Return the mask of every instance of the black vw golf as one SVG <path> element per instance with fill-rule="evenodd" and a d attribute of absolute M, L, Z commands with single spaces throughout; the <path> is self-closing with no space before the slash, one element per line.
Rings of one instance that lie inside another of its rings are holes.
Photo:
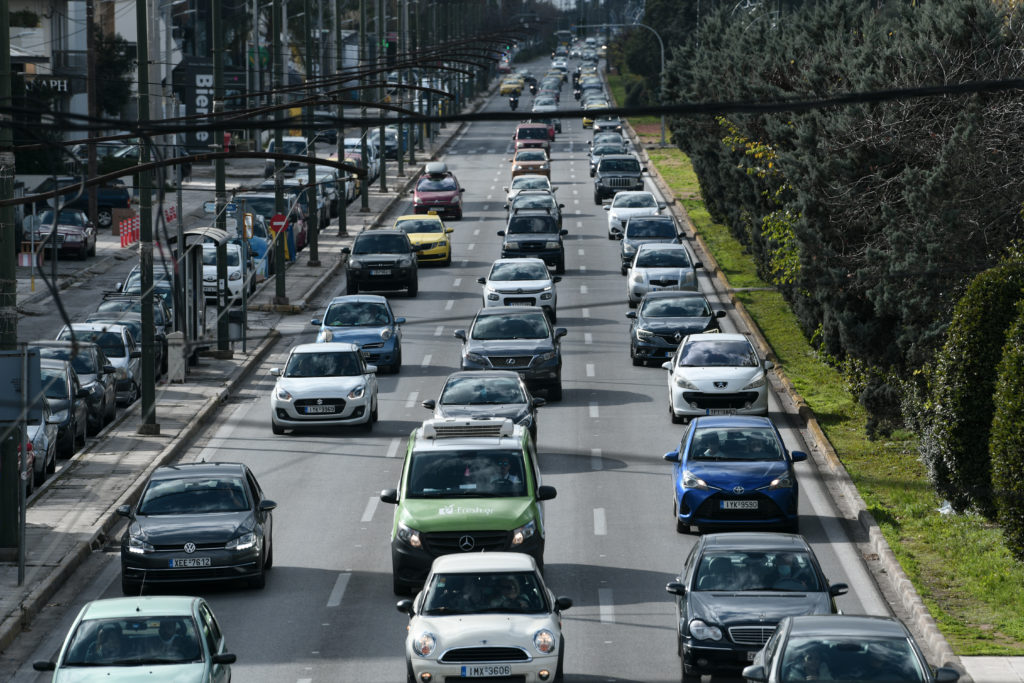
<path fill-rule="evenodd" d="M 216 462 L 173 465 L 155 469 L 136 508 L 124 504 L 116 510 L 131 521 L 121 540 L 122 591 L 127 595 L 139 595 L 148 584 L 246 579 L 256 589 L 265 585 L 265 573 L 273 564 L 272 515 L 277 503 L 267 499 L 252 472 L 244 464 Z"/>

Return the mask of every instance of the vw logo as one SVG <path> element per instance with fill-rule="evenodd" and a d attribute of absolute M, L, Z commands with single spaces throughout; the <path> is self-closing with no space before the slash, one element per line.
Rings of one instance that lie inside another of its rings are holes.
<path fill-rule="evenodd" d="M 507 358 L 505 362 L 507 364 L 505 365 L 513 366 L 517 363 L 516 362 L 514 358 Z"/>
<path fill-rule="evenodd" d="M 184 545 L 183 549 L 186 554 L 191 554 L 195 552 L 196 548 L 195 543 L 189 542 Z"/>
<path fill-rule="evenodd" d="M 724 389 L 726 388 L 728 383 L 724 381 L 717 381 L 713 382 L 714 387 L 718 389 Z"/>
<path fill-rule="evenodd" d="M 733 493 L 737 495 L 742 495 L 745 491 L 743 487 L 738 485 L 731 489 Z"/>
<path fill-rule="evenodd" d="M 318 398 L 316 402 L 318 406 L 323 404 L 323 400 L 322 398 Z"/>
<path fill-rule="evenodd" d="M 475 542 L 472 536 L 467 535 L 460 537 L 458 545 L 460 549 L 465 552 L 473 550 L 475 546 Z"/>

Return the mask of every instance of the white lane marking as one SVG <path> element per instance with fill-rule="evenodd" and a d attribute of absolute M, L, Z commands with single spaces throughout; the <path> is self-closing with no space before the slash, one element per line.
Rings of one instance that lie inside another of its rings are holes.
<path fill-rule="evenodd" d="M 475 243 L 469 243 L 471 244 L 467 245 L 467 250 L 474 250 L 475 246 Z"/>
<path fill-rule="evenodd" d="M 465 266 L 468 264 L 469 260 L 468 258 L 463 258 L 462 260 L 461 258 L 460 264 L 461 266 Z"/>
<path fill-rule="evenodd" d="M 573 200 L 574 204 L 579 204 L 580 202 L 580 200 L 579 199 L 575 199 Z"/>
<path fill-rule="evenodd" d="M 587 269 L 587 266 L 585 265 L 580 265 L 579 268 L 579 270 L 581 274 L 586 273 Z"/>
<path fill-rule="evenodd" d="M 312 679 L 310 678 L 303 678 L 297 680 L 296 683 L 312 683 Z"/>
<path fill-rule="evenodd" d="M 600 621 L 603 623 L 614 623 L 615 618 L 613 598 L 613 590 L 609 588 L 600 588 L 598 591 L 599 607 Z"/>
<path fill-rule="evenodd" d="M 595 377 L 595 364 L 589 362 L 586 366 L 586 377 Z"/>
<path fill-rule="evenodd" d="M 392 458 L 396 456 L 400 447 L 402 439 L 398 438 L 393 438 L 390 443 L 386 455 L 387 458 Z"/>
<path fill-rule="evenodd" d="M 579 193 L 579 191 L 574 189 L 573 192 L 574 195 L 578 195 Z"/>
<path fill-rule="evenodd" d="M 366 507 L 361 518 L 361 522 L 366 523 L 372 521 L 374 513 L 376 509 L 379 497 L 375 496 L 371 496 L 369 499 Z"/>
<path fill-rule="evenodd" d="M 570 174 L 570 178 L 573 179 L 575 179 L 576 175 L 574 174 Z"/>
<path fill-rule="evenodd" d="M 444 328 L 443 326 L 437 326 L 434 332 L 434 337 L 442 336 Z"/>
<path fill-rule="evenodd" d="M 351 572 L 340 572 L 327 602 L 327 607 L 337 607 L 339 606 L 351 576 Z"/>
<path fill-rule="evenodd" d="M 576 223 L 576 227 L 579 228 L 583 226 L 583 225 L 582 221 L 577 221 Z"/>
<path fill-rule="evenodd" d="M 581 310 L 581 314 L 583 318 L 590 318 L 591 314 L 589 308 L 582 308 Z"/>
<path fill-rule="evenodd" d="M 591 466 L 593 470 L 603 470 L 602 449 L 598 448 L 591 448 Z"/>
<path fill-rule="evenodd" d="M 581 209 L 576 209 L 574 213 L 578 215 L 582 213 Z M 578 204 L 578 201 L 577 202 Z"/>
<path fill-rule="evenodd" d="M 586 251 L 582 248 L 578 249 L 578 255 L 580 256 L 584 256 L 585 252 Z"/>
<path fill-rule="evenodd" d="M 453 282 L 453 288 L 457 288 L 461 286 L 462 278 L 455 278 Z"/>
<path fill-rule="evenodd" d="M 478 236 L 480 233 L 480 229 L 478 228 L 474 230 L 473 234 L 474 236 Z"/>
<path fill-rule="evenodd" d="M 496 189 L 496 186 L 491 186 L 490 190 L 492 191 Z"/>
<path fill-rule="evenodd" d="M 593 333 L 587 332 L 585 333 L 584 334 L 584 343 L 587 345 L 591 345 L 593 342 L 593 338 L 592 334 Z"/>
<path fill-rule="evenodd" d="M 489 205 L 488 204 L 484 204 L 482 207 L 483 210 L 486 211 L 489 209 Z"/>
<path fill-rule="evenodd" d="M 486 197 L 486 200 L 491 200 L 493 195 L 488 194 Z M 491 189 L 493 190 L 494 188 L 492 187 Z"/>
<path fill-rule="evenodd" d="M 449 299 L 446 303 L 444 307 L 446 311 L 451 311 L 455 303 L 453 299 Z"/>
<path fill-rule="evenodd" d="M 587 285 L 580 285 L 580 293 L 584 295 L 588 293 L 588 289 Z"/>
<path fill-rule="evenodd" d="M 596 508 L 593 510 L 594 520 L 594 534 L 600 536 L 606 535 L 607 533 L 606 517 L 604 508 Z"/>
<path fill-rule="evenodd" d="M 429 367 L 431 363 L 432 358 L 432 354 L 425 354 L 421 363 L 421 367 Z"/>
<path fill-rule="evenodd" d="M 599 419 L 599 408 L 597 402 L 591 402 L 589 405 L 589 416 L 594 419 Z"/>
<path fill-rule="evenodd" d="M 415 391 L 410 393 L 407 399 L 405 406 L 407 408 L 412 408 L 415 404 L 418 397 L 418 392 Z"/>

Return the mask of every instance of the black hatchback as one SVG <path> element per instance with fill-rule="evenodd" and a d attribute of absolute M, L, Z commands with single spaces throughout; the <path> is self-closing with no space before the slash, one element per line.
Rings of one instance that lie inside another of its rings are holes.
<path fill-rule="evenodd" d="M 811 548 L 801 535 L 763 532 L 751 533 L 730 533 L 703 534 L 689 554 L 680 575 L 666 586 L 667 592 L 676 596 L 678 653 L 682 660 L 682 680 L 686 683 L 698 683 L 702 675 L 737 677 L 744 666 L 749 664 L 772 635 L 778 622 L 785 616 L 838 613 L 834 598 L 848 593 L 848 585 L 844 583 L 829 584 Z"/>
<path fill-rule="evenodd" d="M 710 304 L 704 295 L 698 292 L 674 291 L 653 291 L 645 294 L 636 311 L 628 311 L 625 316 L 632 321 L 630 327 L 630 355 L 633 366 L 641 366 L 653 361 L 660 363 L 671 358 L 682 339 L 690 334 L 719 331 L 720 327 L 718 320 L 726 316 L 725 310 L 713 311 Z"/>

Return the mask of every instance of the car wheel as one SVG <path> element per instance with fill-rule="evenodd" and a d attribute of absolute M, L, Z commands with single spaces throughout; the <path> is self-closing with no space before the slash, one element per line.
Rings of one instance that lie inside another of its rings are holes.
<path fill-rule="evenodd" d="M 73 430 L 69 429 L 62 440 L 58 443 L 58 452 L 61 458 L 70 458 L 74 453 L 75 435 Z"/>
<path fill-rule="evenodd" d="M 552 325 L 557 324 L 557 314 L 556 310 L 552 309 L 548 309 L 548 314 L 549 320 Z"/>
<path fill-rule="evenodd" d="M 95 256 L 96 254 L 96 242 L 94 241 L 92 245 L 89 249 L 88 254 L 90 256 Z"/>
<path fill-rule="evenodd" d="M 265 570 L 273 569 L 273 550 L 272 539 L 268 544 L 268 549 L 266 557 L 263 566 Z"/>
<path fill-rule="evenodd" d="M 629 308 L 634 309 L 637 307 L 638 304 L 639 303 L 631 300 L 629 300 L 628 303 Z"/>
<path fill-rule="evenodd" d="M 124 596 L 137 596 L 141 594 L 141 584 L 138 582 L 127 580 L 122 573 L 121 584 L 121 589 Z"/>
<path fill-rule="evenodd" d="M 46 478 L 47 471 L 49 466 L 45 464 L 41 470 L 37 470 L 33 465 L 32 481 L 33 487 L 39 486 L 43 484 Z"/>
<path fill-rule="evenodd" d="M 45 469 L 47 474 L 51 474 L 55 473 L 56 469 L 56 452 L 54 451 L 50 456 L 47 462 Z"/>
<path fill-rule="evenodd" d="M 139 399 L 140 393 L 140 389 L 137 383 L 133 381 L 131 389 L 131 394 L 129 398 L 128 403 L 130 405 L 134 403 Z"/>
<path fill-rule="evenodd" d="M 399 581 L 396 576 L 393 575 L 393 593 L 397 596 L 407 596 L 413 593 L 413 591 L 411 587 Z"/>
<path fill-rule="evenodd" d="M 632 365 L 636 367 L 644 365 L 644 361 L 636 356 L 632 348 L 630 354 Z"/>
<path fill-rule="evenodd" d="M 561 382 L 559 380 L 558 384 L 550 386 L 547 393 L 549 400 L 554 401 L 561 401 L 563 396 L 563 391 Z"/>
<path fill-rule="evenodd" d="M 554 677 L 554 681 L 559 682 L 564 681 L 564 637 L 560 637 L 559 646 L 559 653 Z"/>
<path fill-rule="evenodd" d="M 79 431 L 79 426 L 76 419 L 75 430 L 75 446 L 76 450 L 79 448 L 84 447 L 87 439 L 87 424 L 81 426 L 83 427 Z"/>
<path fill-rule="evenodd" d="M 284 427 L 281 426 L 276 423 L 272 422 L 272 433 L 276 435 L 282 435 L 285 431 Z"/>
<path fill-rule="evenodd" d="M 398 374 L 400 371 L 402 363 L 402 351 L 400 345 L 396 350 L 396 357 L 395 362 L 388 367 L 388 372 L 391 374 Z"/>
<path fill-rule="evenodd" d="M 85 261 L 88 256 L 88 248 L 83 246 L 79 251 L 76 258 L 80 261 Z"/>
<path fill-rule="evenodd" d="M 376 402 L 374 402 L 371 412 L 371 419 L 374 423 L 378 422 L 379 418 L 379 404 Z"/>
<path fill-rule="evenodd" d="M 602 201 L 601 195 L 595 192 L 594 197 L 594 204 L 597 205 L 601 205 Z"/>
<path fill-rule="evenodd" d="M 409 297 L 416 297 L 418 293 L 418 278 L 412 281 L 408 286 L 407 292 Z"/>
<path fill-rule="evenodd" d="M 451 265 L 452 259 L 451 255 L 451 251 L 449 248 L 449 251 L 442 265 L 446 267 Z"/>
<path fill-rule="evenodd" d="M 249 579 L 249 586 L 256 590 L 261 590 L 265 588 L 266 582 L 266 578 L 264 568 L 261 566 L 259 573 Z"/>
<path fill-rule="evenodd" d="M 564 256 L 560 257 L 556 264 L 555 269 L 556 274 L 565 274 L 565 265 Z"/>
<path fill-rule="evenodd" d="M 347 294 L 352 295 L 358 293 L 358 283 L 349 278 L 346 285 L 346 290 Z"/>
<path fill-rule="evenodd" d="M 670 417 L 672 424 L 685 424 L 685 418 L 681 416 L 676 415 L 670 400 L 668 407 Z"/>
<path fill-rule="evenodd" d="M 414 672 L 412 667 L 411 660 L 407 659 L 407 683 L 416 683 L 415 676 Z"/>
<path fill-rule="evenodd" d="M 373 418 L 372 411 L 367 415 L 367 419 L 362 423 L 359 426 L 361 430 L 368 433 L 372 432 L 374 420 Z"/>
<path fill-rule="evenodd" d="M 628 268 L 625 266 L 620 266 L 620 274 L 624 276 L 628 274 Z"/>
<path fill-rule="evenodd" d="M 684 664 L 681 659 L 681 683 L 701 683 L 701 674 L 687 673 L 685 662 Z"/>
<path fill-rule="evenodd" d="M 116 417 L 116 397 L 114 400 L 110 400 L 106 401 L 105 417 L 104 422 L 106 424 L 110 424 Z"/>
<path fill-rule="evenodd" d="M 109 228 L 112 224 L 112 210 L 109 208 L 100 207 L 97 212 L 97 222 L 100 227 L 105 228 Z"/>

